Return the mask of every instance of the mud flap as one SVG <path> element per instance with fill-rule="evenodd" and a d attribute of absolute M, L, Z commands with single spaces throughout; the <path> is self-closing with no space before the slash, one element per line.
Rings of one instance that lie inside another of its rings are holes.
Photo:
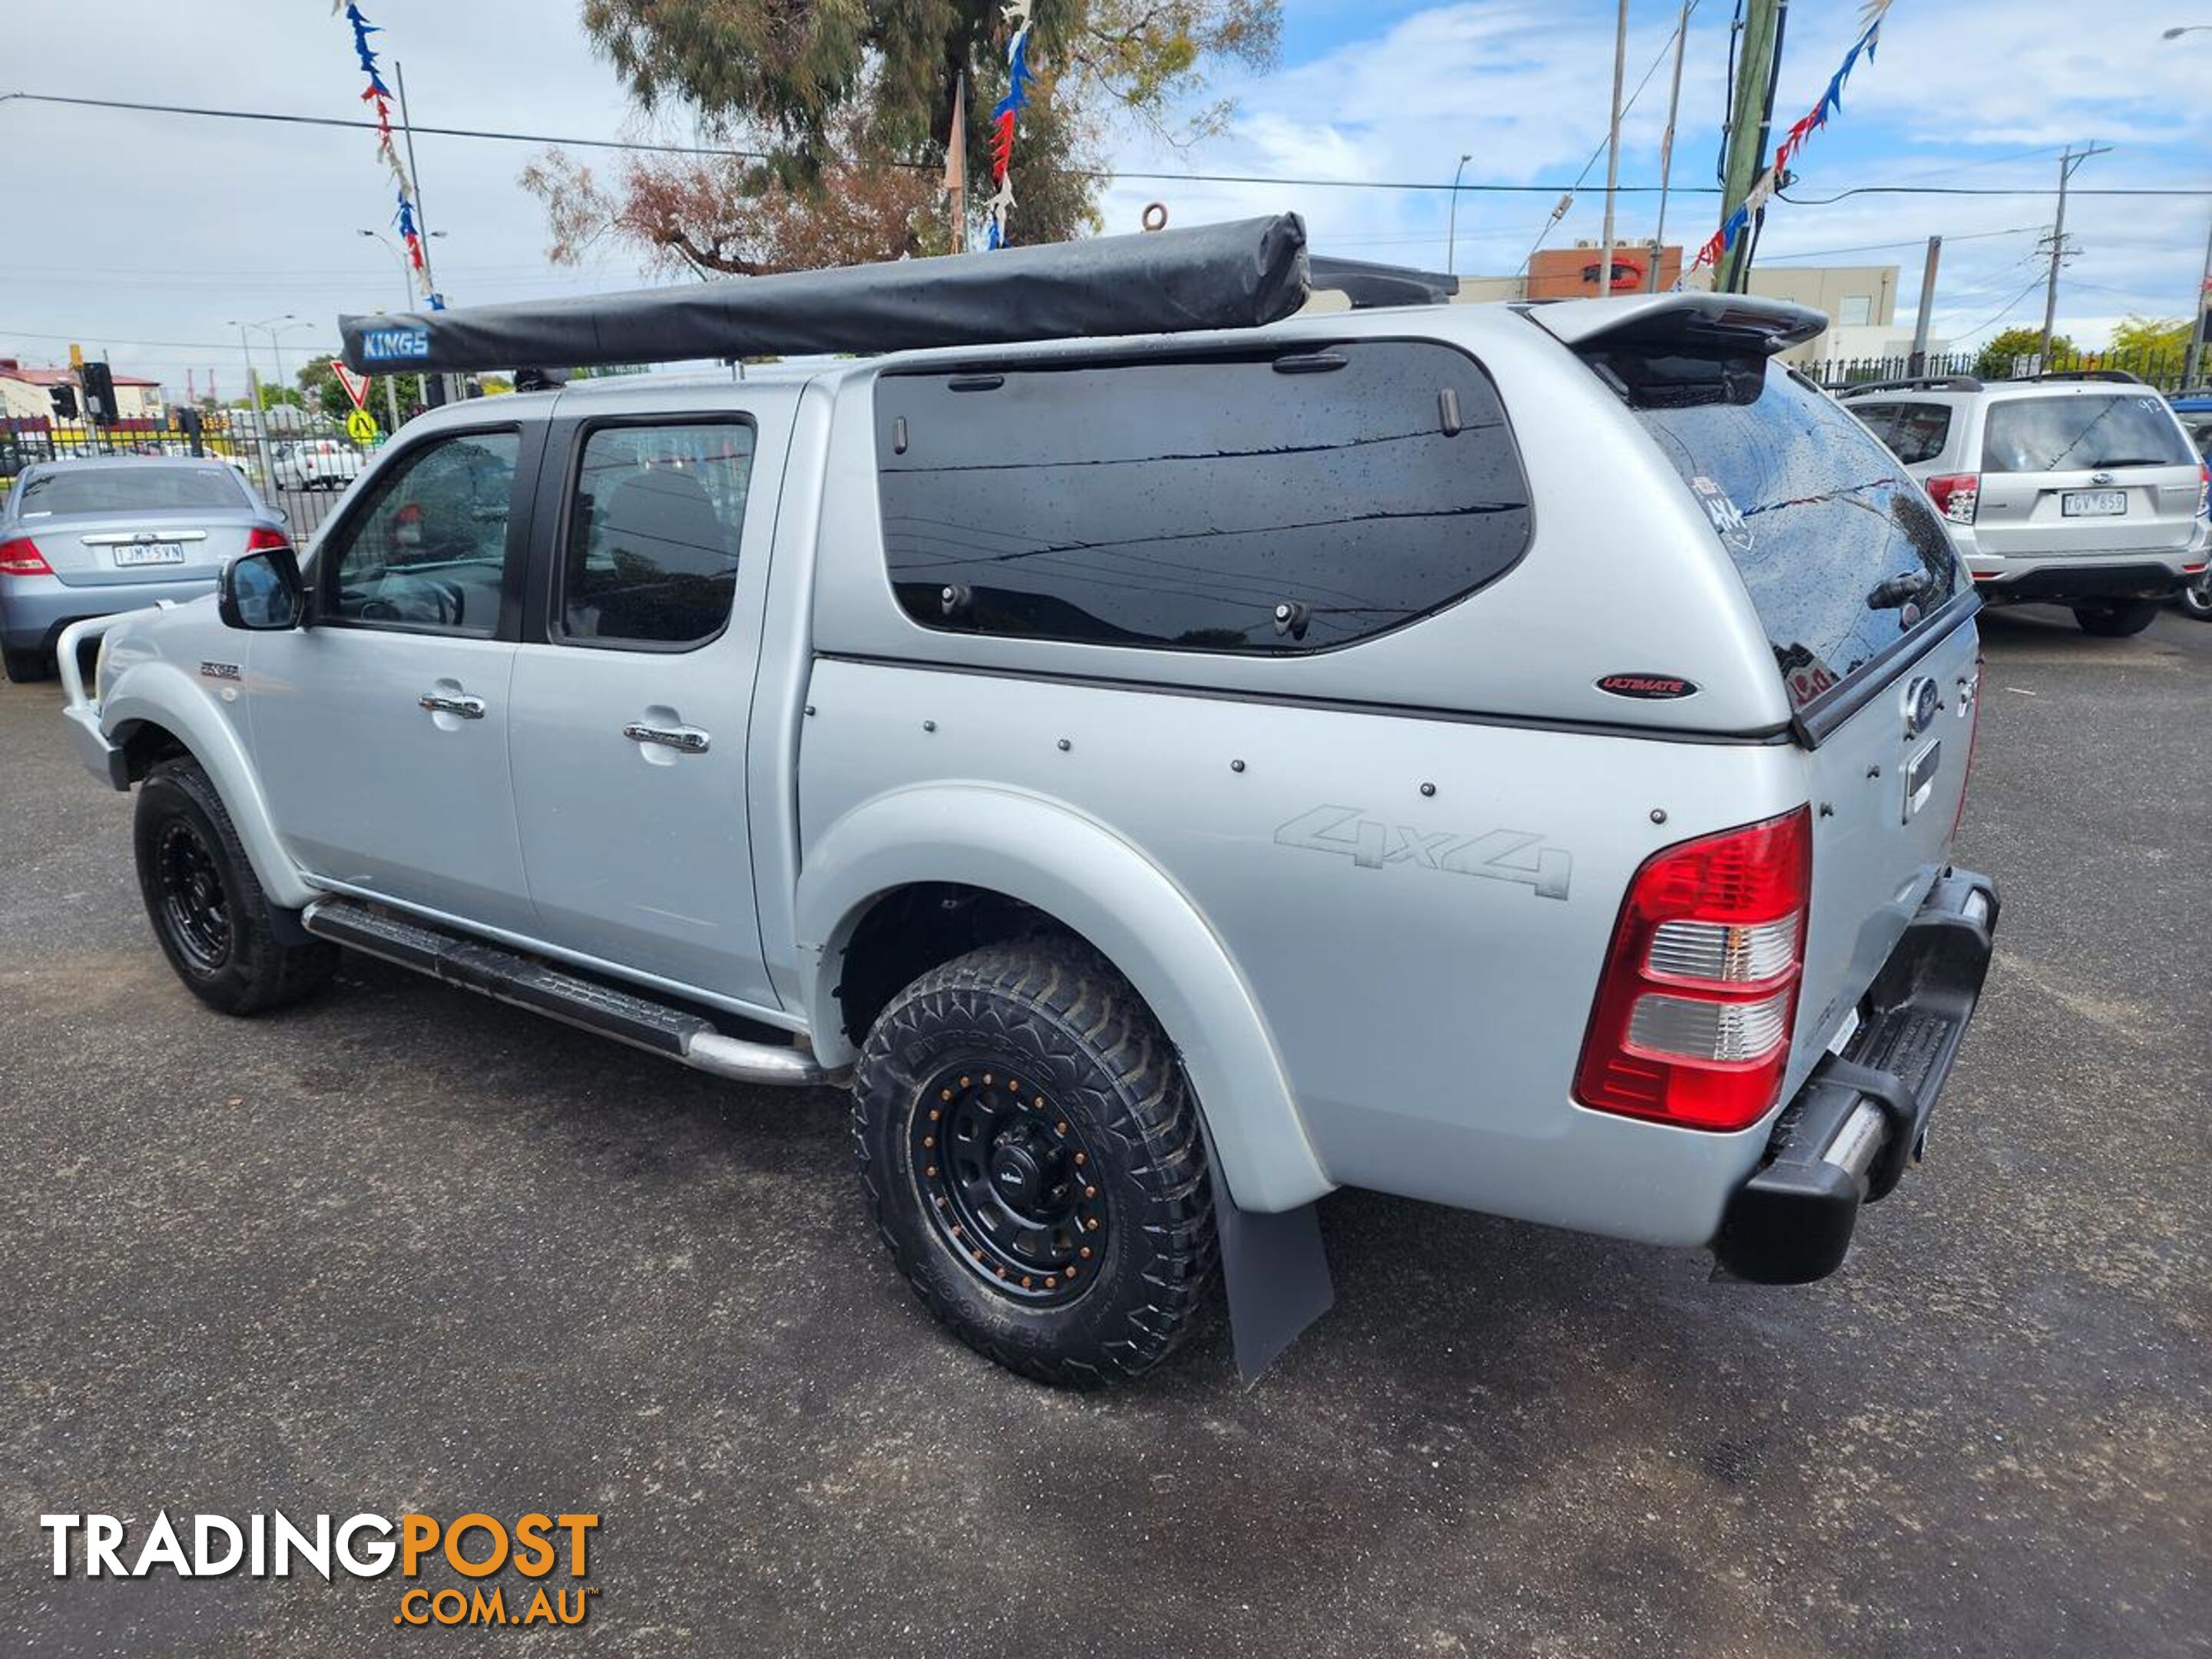
<path fill-rule="evenodd" d="M 1237 1206 L 1222 1171 L 1210 1132 L 1206 1133 L 1216 1230 L 1230 1310 L 1233 1352 L 1239 1376 L 1248 1385 L 1255 1382 L 1277 1356 L 1334 1304 L 1334 1289 L 1314 1202 L 1277 1214 L 1248 1212 Z"/>

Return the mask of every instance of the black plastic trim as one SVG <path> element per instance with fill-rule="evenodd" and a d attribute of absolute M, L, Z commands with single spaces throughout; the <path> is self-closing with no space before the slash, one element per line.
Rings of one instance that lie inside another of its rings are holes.
<path fill-rule="evenodd" d="M 1916 1154 L 1974 1012 L 1990 963 L 2001 902 L 1988 877 L 1953 870 L 1936 882 L 1866 994 L 1862 1026 L 1841 1055 L 1825 1054 L 1775 1123 L 1761 1165 L 1732 1196 L 1712 1246 L 1721 1268 L 1734 1277 L 1771 1285 L 1807 1283 L 1829 1275 L 1844 1261 L 1863 1204 L 1877 1201 L 1892 1191 Z M 1883 1139 L 1861 1180 L 1824 1156 L 1837 1135 L 1863 1105 L 1873 1105 L 1885 1119 Z M 1944 1033 L 1913 1086 L 1880 1064 L 1895 1053 L 1893 1039 L 1904 1017 L 1916 1014 L 1941 1022 Z M 1966 913 L 1975 895 L 1987 908 L 1978 921 Z"/>
<path fill-rule="evenodd" d="M 1198 699 L 1307 708 L 1328 712 L 1721 746 L 1781 746 L 1795 741 L 1789 726 L 1730 732 L 1441 708 L 1378 701 L 1338 698 L 1243 688 L 1223 688 L 1017 667 L 922 660 L 871 653 L 818 651 L 816 660 Z"/>

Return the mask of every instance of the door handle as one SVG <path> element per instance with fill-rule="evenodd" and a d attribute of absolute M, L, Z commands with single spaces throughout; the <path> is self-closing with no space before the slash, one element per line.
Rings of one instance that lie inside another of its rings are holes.
<path fill-rule="evenodd" d="M 689 754 L 707 753 L 710 747 L 710 734 L 702 730 L 687 726 L 659 726 L 633 721 L 623 727 L 623 734 L 634 742 L 665 746 Z"/>
<path fill-rule="evenodd" d="M 427 712 L 448 714 L 462 719 L 480 720 L 485 716 L 486 706 L 482 699 L 472 696 L 430 692 L 422 695 L 418 700 L 419 706 Z"/>

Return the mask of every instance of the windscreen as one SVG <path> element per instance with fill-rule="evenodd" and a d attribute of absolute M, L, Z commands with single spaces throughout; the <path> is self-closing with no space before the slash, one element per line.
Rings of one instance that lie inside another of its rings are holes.
<path fill-rule="evenodd" d="M 2134 465 L 2190 464 L 2194 460 L 2177 422 L 2160 397 L 2142 392 L 1992 399 L 1986 415 L 1983 469 L 1986 472 L 2039 472 L 2107 469 Z"/>
<path fill-rule="evenodd" d="M 1949 540 L 1931 506 L 1898 460 L 1851 415 L 1783 368 L 1741 358 L 1703 366 L 1690 359 L 1612 364 L 1599 357 L 1600 370 L 1627 389 L 1632 408 L 1698 501 L 1744 582 L 1766 633 L 1795 708 L 1805 708 L 1918 627 L 1967 585 Z"/>
<path fill-rule="evenodd" d="M 21 514 L 96 514 L 244 508 L 252 505 L 243 489 L 227 468 L 149 465 L 97 466 L 41 473 L 23 487 Z"/>

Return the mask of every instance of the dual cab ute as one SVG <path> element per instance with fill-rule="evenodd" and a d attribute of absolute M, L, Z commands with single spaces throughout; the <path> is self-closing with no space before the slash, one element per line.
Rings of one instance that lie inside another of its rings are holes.
<path fill-rule="evenodd" d="M 137 791 L 137 860 L 154 933 L 186 986 L 215 1009 L 246 1015 L 313 994 L 343 946 L 388 958 L 737 1080 L 849 1086 L 860 1182 L 898 1272 L 957 1335 L 1017 1372 L 1063 1384 L 1134 1376 L 1176 1347 L 1224 1277 L 1239 1364 L 1255 1370 L 1329 1300 L 1314 1202 L 1347 1184 L 1662 1245 L 1710 1247 L 1741 1278 L 1803 1282 L 1839 1265 L 1860 1212 L 1912 1164 L 1983 981 L 1998 902 L 1990 881 L 1951 866 L 1979 687 L 1973 590 L 1924 494 L 1863 427 L 1771 356 L 1820 325 L 1814 313 L 1729 295 L 1462 307 L 1419 276 L 1308 259 L 1296 217 L 1188 232 L 346 327 L 432 370 L 782 350 L 880 352 L 760 374 L 623 379 L 447 408 L 410 423 L 305 549 L 240 556 L 211 600 L 75 631 L 62 655 L 79 747 L 98 776 Z M 1355 308 L 1300 310 L 1324 283 Z"/>

